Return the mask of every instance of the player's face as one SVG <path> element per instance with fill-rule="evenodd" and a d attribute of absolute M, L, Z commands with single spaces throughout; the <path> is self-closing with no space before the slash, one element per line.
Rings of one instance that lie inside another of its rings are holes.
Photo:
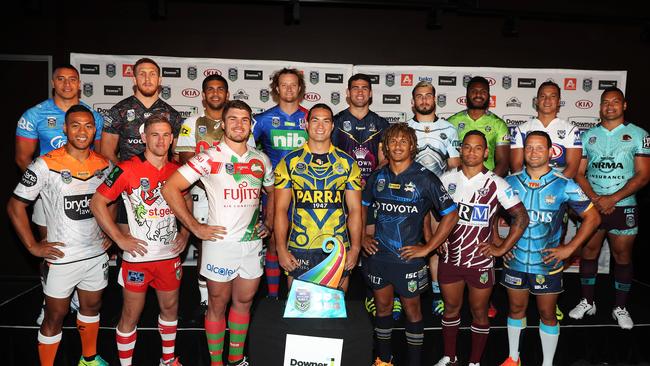
<path fill-rule="evenodd" d="M 472 135 L 464 139 L 464 141 L 461 146 L 461 152 L 460 150 L 461 160 L 463 165 L 469 167 L 473 167 L 483 165 L 484 161 L 487 159 L 489 151 L 483 139 L 480 136 Z"/>
<path fill-rule="evenodd" d="M 280 100 L 290 103 L 295 102 L 298 98 L 301 92 L 299 84 L 299 80 L 297 76 L 293 74 L 283 74 L 279 76 L 277 90 Z"/>
<path fill-rule="evenodd" d="M 52 82 L 52 86 L 54 90 L 55 95 L 63 99 L 68 100 L 78 99 L 79 96 L 80 84 L 79 76 L 74 69 L 58 68 L 53 76 Z"/>
<path fill-rule="evenodd" d="M 146 149 L 156 156 L 160 157 L 167 156 L 168 151 L 173 140 L 173 136 L 171 126 L 167 123 L 162 122 L 152 124 L 147 127 L 142 135 L 142 138 L 146 145 Z"/>
<path fill-rule="evenodd" d="M 490 97 L 489 92 L 487 86 L 479 82 L 468 85 L 467 96 L 466 94 L 467 102 L 467 107 L 470 109 L 487 109 L 489 106 L 489 101 Z"/>
<path fill-rule="evenodd" d="M 74 147 L 75 149 L 82 150 L 88 149 L 94 140 L 96 129 L 95 122 L 92 114 L 85 112 L 74 112 L 69 115 L 63 127 L 68 140 L 68 143 Z"/>
<path fill-rule="evenodd" d="M 370 85 L 367 81 L 363 80 L 353 80 L 350 87 L 347 91 L 347 95 L 352 105 L 359 108 L 364 107 L 369 105 L 372 94 Z"/>
<path fill-rule="evenodd" d="M 228 99 L 229 98 L 229 94 L 224 83 L 219 80 L 211 80 L 206 86 L 206 90 L 202 94 L 203 98 L 206 108 L 214 110 L 221 110 Z"/>
<path fill-rule="evenodd" d="M 151 97 L 157 94 L 161 83 L 161 79 L 158 70 L 154 64 L 148 63 L 143 63 L 138 65 L 134 76 L 134 82 L 139 93 L 146 97 Z"/>
<path fill-rule="evenodd" d="M 435 96 L 432 88 L 428 87 L 420 87 L 415 89 L 412 105 L 416 112 L 423 115 L 428 115 L 432 114 L 435 110 Z"/>
<path fill-rule="evenodd" d="M 605 93 L 601 98 L 600 109 L 600 114 L 602 119 L 606 121 L 610 121 L 620 119 L 623 117 L 625 111 L 627 106 L 623 96 L 619 93 L 614 91 Z"/>
<path fill-rule="evenodd" d="M 239 143 L 248 141 L 251 130 L 251 117 L 248 111 L 241 109 L 232 108 L 227 111 L 227 116 L 223 116 L 224 124 L 224 134 L 227 139 Z"/>
<path fill-rule="evenodd" d="M 330 111 L 326 109 L 322 108 L 318 108 L 311 111 L 311 115 L 309 120 L 307 124 L 307 129 L 308 135 L 310 140 L 317 142 L 322 142 L 329 141 L 331 134 L 333 130 L 333 117 Z"/>
<path fill-rule="evenodd" d="M 411 153 L 413 147 L 411 142 L 407 135 L 401 134 L 392 137 L 387 141 L 388 157 L 390 162 L 402 162 L 412 160 Z"/>
<path fill-rule="evenodd" d="M 556 114 L 559 112 L 560 104 L 560 96 L 556 87 L 548 85 L 540 89 L 537 95 L 537 109 L 538 113 L 543 114 Z"/>
<path fill-rule="evenodd" d="M 540 136 L 529 136 L 526 142 L 524 149 L 524 155 L 525 161 L 527 166 L 533 168 L 538 168 L 543 166 L 548 165 L 550 157 L 552 153 L 552 148 L 547 147 L 547 141 L 544 137 Z"/>

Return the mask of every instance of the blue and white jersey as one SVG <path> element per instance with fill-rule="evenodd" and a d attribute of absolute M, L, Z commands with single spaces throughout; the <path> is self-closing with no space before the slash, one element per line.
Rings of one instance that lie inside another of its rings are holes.
<path fill-rule="evenodd" d="M 547 264 L 543 262 L 544 255 L 541 251 L 548 248 L 554 248 L 560 245 L 563 218 L 567 207 L 571 207 L 576 213 L 581 214 L 592 206 L 591 202 L 578 185 L 571 179 L 566 178 L 559 172 L 553 169 L 538 179 L 531 178 L 525 169 L 505 178 L 526 208 L 530 219 L 529 226 L 512 250 L 515 258 L 503 261 L 505 266 L 514 270 L 527 273 L 547 275 L 557 273 L 563 269 L 563 261 Z"/>
<path fill-rule="evenodd" d="M 39 156 L 61 147 L 67 142 L 67 138 L 63 132 L 63 127 L 65 120 L 65 112 L 58 107 L 52 98 L 51 98 L 29 109 L 23 114 L 18 122 L 16 132 L 16 137 L 20 139 L 34 140 L 38 140 L 40 152 Z M 95 141 L 99 141 L 104 123 L 103 117 L 86 104 L 80 101 L 79 104 L 84 106 L 91 110 L 95 121 L 96 129 Z"/>
<path fill-rule="evenodd" d="M 414 118 L 408 121 L 408 125 L 415 130 L 417 141 L 417 150 L 416 161 L 424 166 L 439 177 L 447 170 L 447 159 L 455 157 L 459 157 L 459 148 L 460 144 L 456 128 L 450 123 L 444 119 L 438 118 L 433 122 L 418 122 Z"/>
<path fill-rule="evenodd" d="M 566 166 L 566 157 L 568 149 L 579 149 L 582 145 L 580 136 L 581 136 L 580 130 L 563 119 L 555 118 L 545 127 L 539 119 L 534 118 L 516 127 L 511 138 L 511 149 L 524 148 L 524 142 L 527 134 L 533 131 L 543 131 L 547 133 L 551 139 L 553 151 L 549 165 L 559 170 L 563 170 Z"/>
<path fill-rule="evenodd" d="M 376 214 L 375 229 L 375 238 L 379 243 L 379 251 L 373 256 L 384 261 L 396 263 L 406 263 L 400 257 L 399 249 L 405 246 L 422 245 L 423 241 L 423 228 L 424 220 L 429 211 L 433 211 L 439 217 L 446 215 L 456 210 L 456 205 L 445 189 L 437 176 L 417 162 L 413 162 L 406 170 L 397 175 L 391 171 L 388 164 L 377 170 L 371 174 L 364 189 L 362 202 L 364 206 L 373 206 Z M 417 260 L 423 261 L 421 257 Z"/>
<path fill-rule="evenodd" d="M 286 114 L 277 104 L 276 106 L 267 110 L 262 113 L 255 116 L 252 131 L 256 144 L 261 146 L 262 151 L 268 156 L 274 169 L 283 157 L 293 150 L 300 148 L 308 141 L 308 135 L 305 129 L 308 110 L 300 106 L 297 111 L 290 115 Z"/>

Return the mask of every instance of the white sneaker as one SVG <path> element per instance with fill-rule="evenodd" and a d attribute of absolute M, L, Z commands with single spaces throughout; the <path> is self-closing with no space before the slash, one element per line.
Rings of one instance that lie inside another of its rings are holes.
<path fill-rule="evenodd" d="M 634 324 L 629 313 L 626 309 L 627 308 L 616 307 L 612 312 L 612 317 L 616 320 L 617 320 L 619 327 L 623 329 L 632 329 Z"/>
<path fill-rule="evenodd" d="M 569 313 L 569 317 L 573 318 L 578 320 L 583 318 L 585 314 L 588 315 L 593 315 L 596 313 L 596 309 L 595 300 L 593 304 L 589 304 L 584 297 Z"/>
<path fill-rule="evenodd" d="M 457 359 L 455 356 L 453 362 L 451 358 L 447 356 L 443 356 L 434 366 L 456 366 L 457 364 Z"/>

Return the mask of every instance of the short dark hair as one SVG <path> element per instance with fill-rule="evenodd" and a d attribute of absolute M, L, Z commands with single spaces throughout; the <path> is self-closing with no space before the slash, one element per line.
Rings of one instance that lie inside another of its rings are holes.
<path fill-rule="evenodd" d="M 300 91 L 299 94 L 299 100 L 304 96 L 306 85 L 304 80 L 304 76 L 302 72 L 295 68 L 284 68 L 277 71 L 272 75 L 272 79 L 270 84 L 271 94 L 274 100 L 277 100 L 279 96 L 277 89 L 279 85 L 279 77 L 285 74 L 290 74 L 295 75 L 298 79 Z"/>
<path fill-rule="evenodd" d="M 65 114 L 64 120 L 67 124 L 69 117 L 72 113 L 89 113 L 92 117 L 94 122 L 94 116 L 91 110 L 89 110 L 86 106 L 78 104 L 72 106 L 67 110 Z"/>
<path fill-rule="evenodd" d="M 353 82 L 358 80 L 362 80 L 367 82 L 370 90 L 372 90 L 372 83 L 370 77 L 366 74 L 360 73 L 359 73 L 352 75 L 348 80 L 348 91 L 351 87 Z"/>
<path fill-rule="evenodd" d="M 623 98 L 624 102 L 625 100 L 625 95 L 623 91 L 617 87 L 611 86 L 613 87 L 608 87 L 604 89 L 601 95 L 601 100 L 606 93 L 611 92 L 616 92 L 620 94 Z"/>
<path fill-rule="evenodd" d="M 222 113 L 222 118 L 224 121 L 227 115 L 227 114 L 230 109 L 237 109 L 244 110 L 248 112 L 250 117 L 252 118 L 252 110 L 250 106 L 245 102 L 240 100 L 231 100 L 226 102 L 225 101 Z"/>
<path fill-rule="evenodd" d="M 70 64 L 62 64 L 55 66 L 52 73 L 52 77 L 54 77 L 54 76 L 58 70 L 63 69 L 69 69 L 74 71 L 77 75 L 78 76 L 80 75 L 79 72 L 76 67 Z"/>
<path fill-rule="evenodd" d="M 414 86 L 414 87 L 412 91 L 412 97 L 415 98 L 415 90 L 419 88 L 429 87 L 432 89 L 432 93 L 433 93 L 435 97 L 436 92 L 435 88 L 431 82 L 424 80 L 420 81 Z"/>
<path fill-rule="evenodd" d="M 473 76 L 469 81 L 467 85 L 467 89 L 469 90 L 470 86 L 477 83 L 484 84 L 489 93 L 490 88 L 490 84 L 488 80 L 485 78 L 481 76 Z"/>
<path fill-rule="evenodd" d="M 220 75 L 216 74 L 213 74 L 208 76 L 203 80 L 202 85 L 202 91 L 205 92 L 207 88 L 207 84 L 212 81 L 219 81 L 223 83 L 225 87 L 225 90 L 228 91 L 228 83 L 224 77 Z"/>
<path fill-rule="evenodd" d="M 469 130 L 464 136 L 462 142 L 464 144 L 466 139 L 470 136 L 479 136 L 483 141 L 484 145 L 487 149 L 488 145 L 487 140 L 485 134 L 482 132 L 478 130 Z"/>
<path fill-rule="evenodd" d="M 137 72 L 137 67 L 142 64 L 147 63 L 153 64 L 156 68 L 159 76 L 161 75 L 161 71 L 160 67 L 153 59 L 146 57 L 138 59 L 133 66 L 133 70 L 134 76 Z"/>
<path fill-rule="evenodd" d="M 327 104 L 323 103 L 318 103 L 313 106 L 312 106 L 308 112 L 307 117 L 307 122 L 309 122 L 311 118 L 312 114 L 312 110 L 313 111 L 316 109 L 324 109 L 329 111 L 332 116 L 332 118 L 334 114 L 332 110 Z"/>
<path fill-rule="evenodd" d="M 161 114 L 153 114 L 145 120 L 144 125 L 145 132 L 148 128 L 150 126 L 157 123 L 165 123 L 169 125 L 172 130 L 173 130 L 173 126 L 169 120 L 165 115 Z"/>
<path fill-rule="evenodd" d="M 389 140 L 396 136 L 403 135 L 411 142 L 411 148 L 410 155 L 412 159 L 415 159 L 417 152 L 417 137 L 414 129 L 410 127 L 405 123 L 394 123 L 389 126 L 385 131 L 383 135 L 381 140 L 382 146 L 382 150 L 385 157 L 389 158 L 388 146 Z"/>
<path fill-rule="evenodd" d="M 549 135 L 545 131 L 537 130 L 536 131 L 532 131 L 527 133 L 525 138 L 524 141 L 524 146 L 525 146 L 530 136 L 537 136 L 545 138 L 547 143 L 547 148 L 551 148 L 552 146 L 552 141 Z"/>
<path fill-rule="evenodd" d="M 558 98 L 561 98 L 561 90 L 558 84 L 553 81 L 549 80 L 547 81 L 546 81 L 541 84 L 540 85 L 537 92 L 537 96 L 539 96 L 540 91 L 545 87 L 550 86 L 555 87 L 557 90 L 558 94 Z"/>

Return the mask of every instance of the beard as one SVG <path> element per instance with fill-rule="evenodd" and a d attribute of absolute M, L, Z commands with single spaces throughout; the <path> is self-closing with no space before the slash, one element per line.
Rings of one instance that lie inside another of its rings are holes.
<path fill-rule="evenodd" d="M 159 89 L 160 88 L 156 88 L 151 91 L 149 90 L 145 90 L 141 88 L 138 86 L 136 86 L 137 89 L 140 93 L 141 94 L 146 97 L 152 97 L 156 95 L 158 93 Z"/>
<path fill-rule="evenodd" d="M 414 108 L 417 113 L 424 115 L 431 115 L 435 110 L 435 105 L 432 104 L 430 107 L 418 107 L 417 104 Z"/>
<path fill-rule="evenodd" d="M 485 102 L 483 104 L 477 105 L 479 104 L 474 104 L 472 100 L 468 98 L 467 101 L 467 105 L 468 109 L 478 109 L 485 110 L 489 108 L 489 104 L 490 100 L 489 98 L 486 98 Z"/>

